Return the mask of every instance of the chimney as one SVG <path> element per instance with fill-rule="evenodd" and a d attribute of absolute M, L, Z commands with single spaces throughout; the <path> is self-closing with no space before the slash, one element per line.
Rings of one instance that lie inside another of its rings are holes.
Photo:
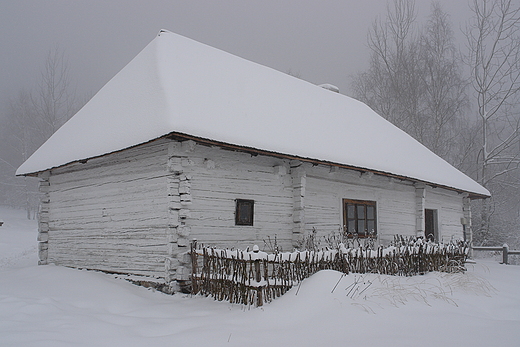
<path fill-rule="evenodd" d="M 327 84 L 322 84 L 318 86 L 328 90 L 338 93 L 339 93 L 339 88 L 331 84 L 325 83 Z"/>

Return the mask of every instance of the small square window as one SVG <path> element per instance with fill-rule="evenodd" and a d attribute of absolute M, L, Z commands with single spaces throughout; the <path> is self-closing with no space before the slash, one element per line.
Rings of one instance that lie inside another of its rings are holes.
<path fill-rule="evenodd" d="M 344 229 L 348 236 L 351 237 L 357 236 L 362 238 L 369 237 L 376 237 L 377 233 L 376 210 L 376 202 L 374 201 L 353 200 L 349 199 L 343 199 L 344 209 L 343 213 L 344 215 Z"/>
<path fill-rule="evenodd" d="M 253 225 L 254 207 L 254 200 L 236 199 L 235 223 L 235 225 L 242 225 L 251 226 Z"/>

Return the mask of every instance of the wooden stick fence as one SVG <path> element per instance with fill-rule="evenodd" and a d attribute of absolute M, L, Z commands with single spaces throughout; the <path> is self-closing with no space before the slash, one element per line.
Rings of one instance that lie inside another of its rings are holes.
<path fill-rule="evenodd" d="M 340 271 L 347 274 L 351 272 L 360 273 L 373 273 L 408 276 L 422 274 L 431 271 L 458 272 L 465 270 L 464 265 L 468 251 L 467 246 L 454 244 L 442 245 L 421 243 L 403 246 L 372 249 L 356 248 L 346 248 L 341 244 L 338 250 L 303 251 L 269 254 L 261 252 L 256 245 L 252 251 L 246 251 L 198 247 L 193 242 L 191 246 L 192 272 L 192 293 L 212 296 L 217 300 L 221 300 L 248 305 L 260 306 L 282 295 L 299 282 L 320 270 L 329 269 Z"/>

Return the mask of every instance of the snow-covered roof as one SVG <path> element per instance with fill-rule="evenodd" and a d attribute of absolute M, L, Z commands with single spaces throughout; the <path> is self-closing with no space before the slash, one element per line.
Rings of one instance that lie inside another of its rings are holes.
<path fill-rule="evenodd" d="M 431 183 L 482 196 L 489 196 L 488 191 L 429 150 L 410 136 L 384 119 L 363 103 L 283 73 L 173 33 L 164 30 L 126 66 L 103 87 L 91 100 L 36 151 L 17 171 L 18 175 L 30 174 L 120 150 L 175 132 L 234 145 L 346 165 Z"/>

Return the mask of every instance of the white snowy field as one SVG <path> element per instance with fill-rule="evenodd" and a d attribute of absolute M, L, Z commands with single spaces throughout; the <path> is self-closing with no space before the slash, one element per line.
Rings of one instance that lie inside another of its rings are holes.
<path fill-rule="evenodd" d="M 0 229 L 0 346 L 202 346 L 326 346 L 330 345 L 371 346 L 520 346 L 520 266 L 502 265 L 490 260 L 469 264 L 466 274 L 431 273 L 423 276 L 405 278 L 388 276 L 351 274 L 346 276 L 334 271 L 319 272 L 280 298 L 261 308 L 247 308 L 206 298 L 178 294 L 171 296 L 136 286 L 110 275 L 55 266 L 36 266 L 36 222 L 24 220 L 24 212 L 0 208 L 0 217 L 5 223 Z"/>

